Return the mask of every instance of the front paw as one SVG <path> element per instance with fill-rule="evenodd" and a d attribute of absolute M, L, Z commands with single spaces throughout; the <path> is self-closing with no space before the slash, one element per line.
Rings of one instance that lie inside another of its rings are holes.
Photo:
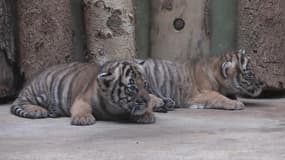
<path fill-rule="evenodd" d="M 168 111 L 173 111 L 175 108 L 176 104 L 174 100 L 170 98 L 164 98 L 163 100 L 165 108 L 167 108 Z"/>
<path fill-rule="evenodd" d="M 173 111 L 175 109 L 175 105 L 176 105 L 175 101 L 170 98 L 165 98 L 161 100 L 163 101 L 162 102 L 161 105 L 154 107 L 153 111 L 155 112 L 159 112 L 166 113 L 169 111 Z"/>
<path fill-rule="evenodd" d="M 143 124 L 150 124 L 155 123 L 155 115 L 152 113 L 148 113 L 148 112 L 143 115 L 137 116 L 132 116 L 131 119 L 133 122 Z"/>
<path fill-rule="evenodd" d="M 225 105 L 225 109 L 230 110 L 241 110 L 245 108 L 245 106 L 241 101 L 233 100 L 232 103 Z"/>
<path fill-rule="evenodd" d="M 96 121 L 95 117 L 91 114 L 87 114 L 83 115 L 75 115 L 71 117 L 71 125 L 83 126 L 95 124 L 96 122 Z"/>
<path fill-rule="evenodd" d="M 153 108 L 154 113 L 155 112 L 166 113 L 168 112 L 168 110 L 164 105 L 162 106 L 158 106 Z"/>
<path fill-rule="evenodd" d="M 150 94 L 149 108 L 153 108 L 151 109 L 155 112 L 158 112 L 167 113 L 168 110 L 167 109 L 165 106 L 165 102 L 163 101 L 164 100 L 154 95 Z"/>

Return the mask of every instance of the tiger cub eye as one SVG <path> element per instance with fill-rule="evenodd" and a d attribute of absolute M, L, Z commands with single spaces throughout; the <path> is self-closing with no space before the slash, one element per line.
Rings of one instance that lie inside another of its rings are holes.
<path fill-rule="evenodd" d="M 134 79 L 130 79 L 129 82 L 130 85 L 134 85 L 135 83 Z"/>

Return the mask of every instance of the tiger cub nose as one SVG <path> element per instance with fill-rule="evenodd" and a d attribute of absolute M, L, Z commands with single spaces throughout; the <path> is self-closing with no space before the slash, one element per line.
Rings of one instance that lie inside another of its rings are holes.
<path fill-rule="evenodd" d="M 267 85 L 263 82 L 261 81 L 260 80 L 259 82 L 258 80 L 257 85 L 263 88 Z"/>
<path fill-rule="evenodd" d="M 137 99 L 136 102 L 138 104 L 143 104 L 147 102 L 145 99 L 141 97 L 142 98 Z"/>
<path fill-rule="evenodd" d="M 139 104 L 144 104 L 148 103 L 148 102 L 150 98 L 148 94 L 144 95 L 139 95 L 137 99 L 136 98 L 136 103 Z"/>

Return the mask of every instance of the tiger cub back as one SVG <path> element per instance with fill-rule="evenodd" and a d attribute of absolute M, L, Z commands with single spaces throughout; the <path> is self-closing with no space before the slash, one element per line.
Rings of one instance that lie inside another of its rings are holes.
<path fill-rule="evenodd" d="M 185 64 L 180 64 L 170 61 L 166 60 L 154 59 L 148 59 L 139 63 L 143 68 L 148 87 L 147 86 L 149 92 L 159 97 L 164 100 L 166 106 L 167 106 L 168 110 L 172 110 L 174 107 L 178 106 L 182 107 L 188 104 L 184 104 L 187 92 L 192 89 L 191 82 L 188 77 L 190 76 Z"/>

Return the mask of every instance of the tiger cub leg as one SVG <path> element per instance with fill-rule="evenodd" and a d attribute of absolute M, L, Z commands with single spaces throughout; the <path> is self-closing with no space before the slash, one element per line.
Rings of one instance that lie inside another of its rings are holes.
<path fill-rule="evenodd" d="M 136 123 L 147 124 L 155 123 L 155 114 L 154 116 L 153 112 L 157 106 L 158 107 L 164 105 L 164 104 L 163 100 L 156 96 L 152 94 L 149 94 L 150 98 L 150 101 L 148 103 L 148 107 L 146 109 L 145 113 L 142 115 L 136 115 L 131 117 L 131 120 Z"/>
<path fill-rule="evenodd" d="M 70 111 L 71 113 L 71 124 L 74 125 L 91 125 L 96 123 L 96 119 L 95 118 L 92 114 L 92 108 L 90 104 L 85 101 L 81 99 L 76 99 L 73 104 Z"/>
<path fill-rule="evenodd" d="M 153 111 L 156 112 L 167 113 L 169 111 L 173 111 L 175 107 L 175 102 L 170 98 L 161 98 L 153 94 L 149 94 L 151 98 L 151 103 L 150 101 L 152 108 L 153 106 Z"/>
<path fill-rule="evenodd" d="M 157 89 L 153 89 L 150 84 L 146 81 L 144 82 L 145 88 L 151 96 L 152 95 L 157 95 L 155 96 L 163 100 L 163 103 L 160 105 L 155 106 L 153 109 L 154 112 L 158 112 L 167 113 L 169 111 L 173 111 L 175 108 L 176 104 L 174 100 L 173 99 L 162 96 L 162 94 Z"/>
<path fill-rule="evenodd" d="M 240 101 L 236 100 L 232 100 L 222 95 L 217 92 L 213 91 L 203 91 L 203 92 L 195 96 L 191 99 L 191 108 L 202 109 L 216 109 L 235 110 L 240 110 L 244 108 L 244 104 Z"/>
<path fill-rule="evenodd" d="M 35 119 L 38 118 L 44 118 L 48 117 L 48 113 L 47 109 L 44 108 L 40 106 L 31 104 L 20 104 L 14 103 L 13 105 L 12 103 L 11 111 L 12 113 L 20 117 Z"/>
<path fill-rule="evenodd" d="M 155 123 L 155 115 L 151 112 L 147 112 L 149 111 L 145 112 L 143 115 L 139 115 L 131 116 L 131 121 L 136 123 L 145 124 L 150 124 Z"/>
<path fill-rule="evenodd" d="M 159 97 L 159 99 L 161 99 L 163 103 L 160 104 L 162 105 L 158 105 L 153 108 L 153 111 L 156 112 L 167 113 L 169 111 L 173 111 L 175 108 L 176 104 L 174 100 L 170 98 L 163 97 Z"/>
<path fill-rule="evenodd" d="M 154 112 L 167 113 L 168 111 L 167 107 L 165 107 L 164 103 L 160 105 L 158 105 L 153 107 L 153 110 Z M 161 98 L 162 102 L 163 102 L 163 101 Z"/>
<path fill-rule="evenodd" d="M 176 105 L 175 101 L 174 101 L 170 98 L 161 98 L 162 102 L 163 102 L 162 104 L 157 106 L 153 108 L 153 111 L 156 112 L 167 113 L 169 111 L 173 111 L 175 108 L 175 103 Z"/>

